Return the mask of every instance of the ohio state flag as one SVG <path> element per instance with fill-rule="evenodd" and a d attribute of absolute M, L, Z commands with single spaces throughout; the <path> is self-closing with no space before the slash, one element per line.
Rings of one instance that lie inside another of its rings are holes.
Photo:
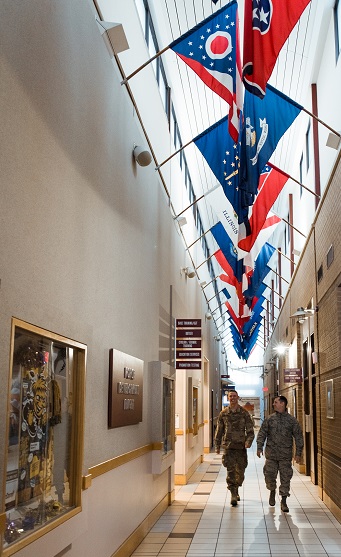
<path fill-rule="evenodd" d="M 290 34 L 303 12 L 311 0 L 245 0 L 244 33 L 243 81 L 246 89 L 252 93 L 262 98 L 265 96 L 266 86 L 274 67 L 279 53 Z"/>

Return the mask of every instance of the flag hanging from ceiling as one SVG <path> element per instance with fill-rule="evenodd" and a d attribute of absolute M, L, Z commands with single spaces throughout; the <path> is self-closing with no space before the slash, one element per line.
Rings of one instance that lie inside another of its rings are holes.
<path fill-rule="evenodd" d="M 243 328 L 243 332 L 246 334 L 249 334 L 255 322 L 256 323 L 260 323 L 263 318 L 261 314 L 262 314 L 265 309 L 262 305 L 265 300 L 266 300 L 265 297 L 261 296 L 258 300 L 254 308 L 253 307 L 252 315 L 250 319 L 245 325 Z"/>
<path fill-rule="evenodd" d="M 279 141 L 283 135 L 292 124 L 301 111 L 303 107 L 270 85 L 266 87 L 267 93 L 263 100 L 246 91 L 244 99 L 244 122 L 241 139 L 240 166 L 240 187 L 242 191 L 241 203 L 244 208 L 253 204 L 255 196 L 257 192 L 260 174 L 270 159 Z"/>
<path fill-rule="evenodd" d="M 227 300 L 230 299 L 231 296 L 230 295 L 226 288 L 223 288 L 221 292 L 223 293 Z"/>
<path fill-rule="evenodd" d="M 205 158 L 212 171 L 223 188 L 225 193 L 237 210 L 238 208 L 238 198 L 237 194 L 238 184 L 238 177 L 240 165 L 240 149 L 239 144 L 232 139 L 228 133 L 227 129 L 228 117 L 225 116 L 193 139 L 193 142 Z"/>
<path fill-rule="evenodd" d="M 258 302 L 262 297 L 262 296 L 265 291 L 265 290 L 270 287 L 265 283 L 263 282 L 262 281 L 253 297 L 246 300 L 247 303 L 253 311 Z"/>
<path fill-rule="evenodd" d="M 205 196 L 215 212 L 235 246 L 237 246 L 238 240 L 238 225 L 240 208 L 238 185 L 239 159 L 239 145 L 235 143 L 227 131 L 227 117 L 225 117 L 192 140 L 206 160 L 210 168 L 220 184 L 205 192 Z"/>
<path fill-rule="evenodd" d="M 238 224 L 238 215 L 233 205 L 225 195 L 222 186 L 218 185 L 205 193 L 205 198 L 207 195 L 207 199 L 226 232 L 237 250 L 239 225 Z"/>
<path fill-rule="evenodd" d="M 261 98 L 266 94 L 266 85 L 271 75 L 280 51 L 303 12 L 311 0 L 245 0 L 244 9 L 244 37 L 243 60 L 243 80 L 246 89 Z"/>
<path fill-rule="evenodd" d="M 234 0 L 217 11 L 202 22 L 171 43 L 169 47 L 194 71 L 205 84 L 227 102 L 232 109 L 235 105 L 241 110 L 241 68 L 238 29 L 238 2 Z M 235 140 L 238 139 L 238 128 L 230 129 Z M 231 126 L 235 122 L 234 118 L 230 118 Z"/>
<path fill-rule="evenodd" d="M 210 230 L 213 236 L 224 255 L 226 259 L 229 263 L 235 276 L 239 282 L 242 280 L 243 268 L 243 261 L 240 259 L 238 259 L 238 252 L 236 248 L 221 222 L 217 222 Z"/>
<path fill-rule="evenodd" d="M 206 192 L 207 199 L 212 206 L 234 244 L 236 247 L 238 240 L 238 224 L 240 208 L 238 185 L 239 181 L 238 173 L 240 165 L 239 148 L 239 144 L 234 141 L 227 130 L 228 117 L 226 116 L 193 139 L 194 143 L 206 160 L 210 168 L 217 179 L 221 187 L 215 187 Z M 226 200 L 223 199 L 223 194 L 225 194 Z"/>
<path fill-rule="evenodd" d="M 288 175 L 283 174 L 270 166 L 266 165 L 260 175 L 258 187 L 258 193 L 251 208 L 251 215 L 239 228 L 239 240 L 238 245 L 240 249 L 249 252 L 252 248 L 257 238 L 267 219 L 268 213 L 275 202 L 278 196 L 281 192 L 288 179 Z M 272 220 L 277 223 L 281 220 L 275 216 Z M 269 221 L 268 226 L 272 223 Z"/>
<path fill-rule="evenodd" d="M 273 214 L 270 212 L 262 228 L 259 232 L 249 252 L 245 251 L 245 252 L 239 249 L 239 255 L 243 254 L 243 258 L 244 268 L 246 269 L 249 267 L 253 268 L 256 259 L 263 246 L 269 239 L 276 229 L 281 220 L 278 216 Z"/>
<path fill-rule="evenodd" d="M 253 298 L 265 277 L 272 269 L 268 265 L 269 262 L 276 249 L 267 242 L 266 242 L 260 252 L 255 262 L 254 270 L 250 279 L 250 284 L 248 288 L 243 292 L 245 298 Z"/>

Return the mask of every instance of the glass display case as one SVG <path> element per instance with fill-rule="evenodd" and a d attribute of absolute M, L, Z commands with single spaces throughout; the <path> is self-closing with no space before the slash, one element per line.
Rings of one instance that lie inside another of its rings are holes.
<path fill-rule="evenodd" d="M 11 361 L 8 410 L 8 439 L 7 450 L 5 511 L 6 523 L 3 539 L 3 547 L 18 550 L 17 542 L 26 546 L 28 535 L 38 535 L 43 526 L 64 516 L 80 506 L 83 427 L 84 390 L 86 347 L 78 343 L 13 318 L 11 345 Z M 12 551 L 5 551 L 9 556 Z"/>
<path fill-rule="evenodd" d="M 174 380 L 163 376 L 163 398 L 162 421 L 162 428 L 163 450 L 163 454 L 166 454 L 170 451 L 174 449 L 174 415 L 175 411 L 174 404 Z"/>

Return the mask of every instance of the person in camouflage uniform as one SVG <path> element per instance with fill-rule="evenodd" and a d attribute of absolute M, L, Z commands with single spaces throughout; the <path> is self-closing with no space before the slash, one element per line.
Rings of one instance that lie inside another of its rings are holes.
<path fill-rule="evenodd" d="M 222 457 L 222 463 L 228 472 L 226 477 L 227 487 L 231 492 L 231 505 L 236 506 L 239 499 L 238 489 L 243 483 L 246 469 L 248 462 L 246 449 L 251 447 L 254 437 L 254 427 L 252 418 L 248 411 L 241 407 L 238 403 L 238 392 L 231 389 L 228 393 L 229 406 L 223 409 L 219 415 L 215 435 L 215 445 L 216 453 L 219 454 L 221 445 L 225 451 Z"/>
<path fill-rule="evenodd" d="M 274 506 L 277 486 L 276 480 L 279 472 L 280 478 L 279 494 L 281 495 L 281 510 L 284 512 L 289 512 L 286 500 L 290 493 L 290 481 L 293 475 L 292 461 L 293 457 L 293 440 L 295 440 L 295 459 L 296 463 L 300 463 L 304 443 L 302 430 L 298 420 L 287 412 L 287 399 L 283 396 L 279 396 L 274 399 L 273 406 L 275 411 L 271 416 L 264 420 L 257 436 L 257 456 L 260 458 L 263 453 L 263 447 L 266 440 L 265 453 L 266 460 L 263 470 L 266 486 L 270 493 L 269 502 L 270 506 Z"/>

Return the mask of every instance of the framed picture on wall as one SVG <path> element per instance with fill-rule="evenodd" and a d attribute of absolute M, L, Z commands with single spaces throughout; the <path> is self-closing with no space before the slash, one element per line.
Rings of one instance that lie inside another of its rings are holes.
<path fill-rule="evenodd" d="M 333 384 L 333 380 L 328 380 L 325 382 L 326 386 L 326 417 L 329 418 L 333 419 L 334 417 L 334 399 Z"/>

